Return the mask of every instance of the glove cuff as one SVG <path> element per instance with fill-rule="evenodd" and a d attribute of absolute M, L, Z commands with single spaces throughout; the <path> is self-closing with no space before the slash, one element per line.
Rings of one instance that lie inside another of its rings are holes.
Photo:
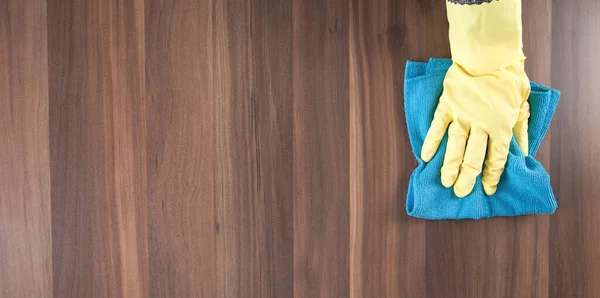
<path fill-rule="evenodd" d="M 491 71 L 504 68 L 525 59 L 522 40 L 522 15 L 521 0 L 501 0 L 476 4 L 459 4 L 449 0 L 446 3 L 449 26 L 449 33 L 452 56 L 453 61 L 466 68 Z"/>

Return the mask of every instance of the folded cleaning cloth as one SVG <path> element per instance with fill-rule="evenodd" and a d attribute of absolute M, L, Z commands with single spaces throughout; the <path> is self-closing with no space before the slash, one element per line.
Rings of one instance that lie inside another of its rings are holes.
<path fill-rule="evenodd" d="M 535 158 L 537 151 L 550 123 L 560 96 L 559 91 L 531 82 L 529 132 L 529 156 L 525 157 L 519 148 L 514 137 L 511 143 L 509 156 L 496 193 L 491 196 L 485 195 L 481 182 L 481 173 L 471 194 L 461 199 L 455 196 L 452 188 L 445 188 L 441 183 L 441 169 L 446 148 L 447 133 L 434 157 L 428 164 L 420 160 L 421 148 L 430 125 L 439 99 L 442 93 L 444 77 L 452 63 L 451 59 L 439 59 L 433 58 L 426 62 L 407 61 L 405 79 L 405 111 L 410 141 L 414 155 L 418 162 L 418 166 L 414 171 L 410 179 L 406 205 L 406 211 L 411 216 L 430 220 L 453 219 L 476 219 L 500 216 L 515 216 L 529 214 L 550 214 L 556 210 L 557 204 L 551 188 L 549 175 Z"/>

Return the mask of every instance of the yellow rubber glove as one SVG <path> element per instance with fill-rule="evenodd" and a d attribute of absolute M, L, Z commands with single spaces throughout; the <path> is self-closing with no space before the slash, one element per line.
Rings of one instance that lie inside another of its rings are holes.
<path fill-rule="evenodd" d="M 453 63 L 446 75 L 444 82 L 444 89 L 422 149 L 421 157 L 426 163 L 433 158 L 443 137 L 448 128 L 448 141 L 441 173 L 442 184 L 446 187 L 454 187 L 454 193 L 459 197 L 464 197 L 471 192 L 485 160 L 482 182 L 486 194 L 491 195 L 495 193 L 506 162 L 513 133 L 523 153 L 527 156 L 528 148 L 528 132 L 529 105 L 527 101 L 530 91 L 530 82 L 524 70 L 524 56 L 522 50 L 521 0 L 500 0 L 486 3 L 472 5 L 447 2 L 447 12 L 450 25 L 450 39 Z"/>

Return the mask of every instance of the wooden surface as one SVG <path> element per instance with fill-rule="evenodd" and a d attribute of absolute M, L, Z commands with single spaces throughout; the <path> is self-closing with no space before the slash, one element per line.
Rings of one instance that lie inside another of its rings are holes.
<path fill-rule="evenodd" d="M 49 90 L 52 226 L 52 245 L 53 291 L 55 297 L 142 297 L 148 295 L 148 224 L 146 168 L 146 111 L 143 1 L 69 1 L 56 0 L 47 2 L 48 14 Z"/>
<path fill-rule="evenodd" d="M 581 297 L 594 297 L 600 295 L 600 256 L 598 248 L 600 244 L 600 198 L 600 184 L 597 177 L 600 169 L 600 138 L 596 133 L 600 128 L 600 57 L 598 53 L 600 49 L 600 27 L 597 22 L 600 17 L 600 1 L 582 1 L 574 5 L 567 1 L 554 1 L 552 48 L 553 61 L 552 66 L 552 84 L 562 91 L 563 99 L 556 113 L 556 118 L 551 137 L 551 172 L 552 183 L 560 209 L 556 216 L 551 217 L 549 244 L 549 265 L 551 272 L 549 279 L 549 292 L 552 297 L 576 296 Z"/>
<path fill-rule="evenodd" d="M 0 297 L 52 297 L 52 253 L 49 138 L 48 133 L 49 122 L 48 105 L 48 57 L 46 11 L 45 0 L 1 1 L 0 6 Z"/>
<path fill-rule="evenodd" d="M 403 108 L 403 74 L 406 61 L 449 56 L 445 7 L 442 0 L 309 0 L 305 1 L 117 0 L 0 0 L 0 297 L 531 297 L 600 297 L 600 187 L 596 177 L 600 166 L 600 57 L 600 4 L 595 1 L 539 0 L 523 1 L 526 70 L 531 80 L 562 90 L 562 98 L 538 157 L 550 173 L 559 208 L 554 215 L 465 221 L 424 221 L 407 216 L 404 207 L 409 177 L 416 164 L 408 141 Z"/>

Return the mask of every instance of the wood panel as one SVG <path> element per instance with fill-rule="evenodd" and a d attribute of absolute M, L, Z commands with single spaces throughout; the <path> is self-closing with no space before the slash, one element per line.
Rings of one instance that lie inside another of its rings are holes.
<path fill-rule="evenodd" d="M 552 183 L 559 205 L 556 215 L 551 218 L 550 248 L 550 297 L 594 297 L 600 295 L 600 233 L 600 203 L 599 199 L 600 187 L 597 176 L 600 165 L 600 139 L 597 132 L 600 128 L 600 68 L 600 58 L 597 54 L 600 50 L 600 32 L 598 24 L 600 17 L 600 2 L 590 0 L 573 2 L 562 0 L 553 0 L 552 85 L 562 91 L 562 98 L 557 110 L 553 124 L 551 139 L 551 173 Z"/>
<path fill-rule="evenodd" d="M 215 216 L 218 227 L 216 236 L 217 286 L 215 297 L 293 297 L 293 196 L 292 163 L 293 145 L 291 21 L 291 1 L 268 0 L 254 1 L 231 1 L 215 1 L 214 8 L 213 68 L 215 157 Z"/>
<path fill-rule="evenodd" d="M 149 86 L 151 111 L 149 117 L 150 152 L 155 152 L 157 169 L 151 169 L 151 223 L 151 253 L 150 263 L 160 267 L 177 269 L 176 273 L 157 274 L 152 294 L 158 296 L 184 295 L 214 297 L 290 297 L 293 291 L 292 266 L 292 164 L 291 45 L 291 6 L 285 2 L 261 1 L 249 5 L 241 1 L 189 3 L 171 6 L 155 0 L 147 9 L 147 46 L 155 49 L 148 53 Z M 182 217 L 189 233 L 167 235 L 172 229 L 181 224 Z M 193 27 L 201 29 L 193 39 L 188 37 Z M 188 259 L 195 251 L 201 252 L 193 263 Z M 172 168 L 174 163 L 189 169 L 182 171 Z M 172 99 L 167 101 L 154 100 L 153 97 Z M 190 88 L 192 81 L 201 83 Z"/>
<path fill-rule="evenodd" d="M 351 297 L 425 297 L 425 221 L 409 218 L 404 209 L 409 177 L 416 164 L 410 147 L 404 118 L 403 101 L 403 79 L 406 59 L 423 60 L 428 55 L 434 56 L 444 53 L 444 38 L 436 39 L 432 36 L 443 37 L 445 15 L 443 11 L 443 5 L 429 5 L 422 2 L 374 1 L 354 0 L 350 6 L 350 132 L 351 240 L 350 244 L 351 260 Z M 421 44 L 428 40 L 436 40 L 428 47 Z M 423 30 L 430 35 L 430 39 L 422 39 Z"/>
<path fill-rule="evenodd" d="M 55 297 L 148 297 L 146 178 L 146 146 L 144 68 L 143 1 L 111 1 L 48 1 L 48 28 L 50 125 L 52 222 L 54 293 Z"/>
<path fill-rule="evenodd" d="M 349 143 L 348 6 L 347 1 L 337 0 L 293 1 L 293 113 L 294 124 L 293 128 L 294 204 L 294 297 L 349 297 Z"/>
<path fill-rule="evenodd" d="M 147 116 L 148 152 L 147 156 L 148 182 L 148 242 L 150 274 L 150 297 L 213 297 L 215 285 L 214 273 L 215 267 L 215 231 L 219 229 L 214 214 L 215 204 L 213 168 L 214 157 L 213 116 L 212 58 L 212 1 L 176 1 L 148 0 L 145 7 L 145 32 L 148 111 Z"/>
<path fill-rule="evenodd" d="M 48 85 L 46 11 L 46 0 L 27 0 L 23 1 L 0 1 L 0 297 L 52 297 L 52 266 L 50 188 L 50 165 L 48 135 Z"/>

